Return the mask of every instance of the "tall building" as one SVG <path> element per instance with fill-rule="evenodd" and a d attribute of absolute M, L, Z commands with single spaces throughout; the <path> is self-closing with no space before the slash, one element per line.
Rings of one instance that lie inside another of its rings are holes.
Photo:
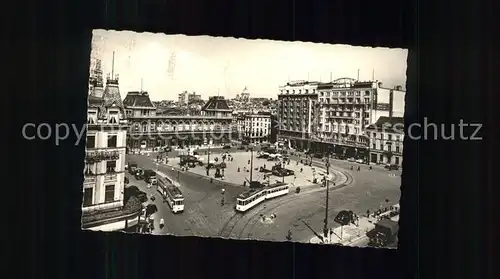
<path fill-rule="evenodd" d="M 374 163 L 393 164 L 401 166 L 403 159 L 404 123 L 404 117 L 391 117 L 381 116 L 375 123 L 367 127 L 366 131 L 370 139 L 369 152 L 370 150 L 370 162 Z"/>
<path fill-rule="evenodd" d="M 278 109 L 281 125 L 278 139 L 293 147 L 305 150 L 311 150 L 315 152 L 331 152 L 351 157 L 368 159 L 369 153 L 369 138 L 365 132 L 365 128 L 382 116 L 392 117 L 397 116 L 403 117 L 404 111 L 404 92 L 401 87 L 390 89 L 382 87 L 382 83 L 370 81 L 363 82 L 349 78 L 341 78 L 329 83 L 314 83 L 314 88 L 304 87 L 310 83 L 304 82 L 289 83 L 285 86 L 281 87 L 278 97 L 280 103 Z"/>
<path fill-rule="evenodd" d="M 188 104 L 191 104 L 197 102 L 202 101 L 202 99 L 201 95 L 195 93 L 195 92 L 191 92 L 193 93 L 188 94 Z"/>
<path fill-rule="evenodd" d="M 250 143 L 260 143 L 269 142 L 270 137 L 271 133 L 271 114 L 249 114 L 244 116 L 244 139 Z"/>
<path fill-rule="evenodd" d="M 278 141 L 288 142 L 288 145 L 301 149 L 309 149 L 311 140 L 315 129 L 315 121 L 317 113 L 315 109 L 318 101 L 318 97 L 317 88 L 320 82 L 297 81 L 289 82 L 285 85 L 279 88 L 278 99 L 278 116 L 279 122 Z"/>
<path fill-rule="evenodd" d="M 108 76 L 105 89 L 103 90 L 101 71 L 99 62 L 91 75 L 90 81 L 92 89 L 88 98 L 87 138 L 86 143 L 86 151 L 84 175 L 82 213 L 82 228 L 101 231 L 113 231 L 131 228 L 138 223 L 142 207 L 140 201 L 132 198 L 124 202 L 124 171 L 126 162 L 126 140 L 128 125 L 119 90 L 118 75 Z"/>
<path fill-rule="evenodd" d="M 183 92 L 178 94 L 178 104 L 181 105 L 186 105 L 188 100 L 187 101 L 188 92 L 186 91 Z"/>
<path fill-rule="evenodd" d="M 232 131 L 232 113 L 223 97 L 213 97 L 202 107 L 200 115 L 158 115 L 146 91 L 139 94 L 130 91 L 124 101 L 124 106 L 127 113 L 130 127 L 127 141 L 127 145 L 131 151 L 150 150 L 154 150 L 164 146 L 180 146 L 185 147 L 206 145 L 223 144 L 230 142 Z"/>

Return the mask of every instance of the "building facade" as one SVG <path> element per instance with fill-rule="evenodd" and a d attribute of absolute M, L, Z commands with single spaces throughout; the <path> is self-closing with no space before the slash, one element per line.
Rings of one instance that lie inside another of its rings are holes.
<path fill-rule="evenodd" d="M 291 147 L 316 152 L 326 152 L 368 160 L 370 140 L 365 131 L 366 127 L 381 117 L 402 117 L 404 113 L 404 97 L 405 93 L 399 86 L 393 89 L 383 88 L 382 83 L 370 81 L 362 82 L 349 78 L 341 78 L 332 82 L 324 83 L 294 82 L 280 88 L 278 98 L 279 102 L 278 111 L 280 122 L 279 134 L 278 139 Z"/>
<path fill-rule="evenodd" d="M 232 113 L 223 97 L 211 97 L 201 110 L 201 114 L 196 116 L 180 115 L 156 115 L 156 109 L 152 103 L 146 91 L 139 94 L 135 92 L 129 92 L 124 101 L 124 107 L 127 112 L 130 129 L 129 130 L 127 140 L 127 146 L 131 151 L 150 150 L 155 150 L 163 146 L 182 147 L 186 147 L 208 145 L 222 145 L 230 142 L 232 132 Z"/>
<path fill-rule="evenodd" d="M 188 92 L 186 91 L 183 92 L 178 94 L 178 104 L 181 105 L 186 105 L 188 100 Z"/>
<path fill-rule="evenodd" d="M 279 121 L 278 136 L 278 141 L 282 141 L 289 147 L 301 149 L 309 149 L 315 127 L 315 121 L 317 112 L 315 108 L 318 101 L 318 97 L 317 88 L 320 82 L 297 81 L 289 82 L 285 85 L 279 88 L 278 99 L 278 117 Z"/>
<path fill-rule="evenodd" d="M 142 207 L 138 199 L 130 199 L 124 205 L 124 173 L 126 157 L 126 140 L 128 125 L 118 86 L 118 77 L 108 77 L 104 91 L 100 75 L 100 62 L 91 78 L 92 90 L 88 98 L 87 134 L 82 207 L 82 228 L 101 231 L 111 231 L 127 229 L 135 226 L 138 222 Z"/>
<path fill-rule="evenodd" d="M 269 142 L 271 133 L 271 114 L 250 114 L 244 116 L 243 125 L 244 134 L 244 138 L 247 142 L 252 143 L 265 143 Z"/>
<path fill-rule="evenodd" d="M 388 117 L 382 116 L 373 124 L 367 127 L 365 132 L 369 135 L 370 141 L 370 162 L 373 163 L 402 165 L 403 157 L 404 127 L 404 117 Z"/>
<path fill-rule="evenodd" d="M 191 92 L 193 93 L 188 94 L 188 104 L 194 103 L 197 102 L 202 101 L 202 99 L 201 95 L 195 93 L 195 92 Z"/>

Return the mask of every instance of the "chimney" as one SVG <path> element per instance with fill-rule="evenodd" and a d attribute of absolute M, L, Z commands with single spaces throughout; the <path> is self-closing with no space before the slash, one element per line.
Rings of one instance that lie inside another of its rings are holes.
<path fill-rule="evenodd" d="M 378 86 L 379 88 L 382 87 L 383 83 L 382 82 L 378 82 Z"/>

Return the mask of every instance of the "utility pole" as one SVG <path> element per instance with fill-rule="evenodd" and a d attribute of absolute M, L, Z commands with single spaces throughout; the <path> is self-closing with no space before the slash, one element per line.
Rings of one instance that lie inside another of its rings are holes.
<path fill-rule="evenodd" d="M 206 171 L 206 175 L 209 176 L 210 159 L 210 145 L 209 143 L 207 154 L 208 155 L 207 162 Z"/>
<path fill-rule="evenodd" d="M 253 147 L 250 148 L 251 153 L 251 157 L 250 162 L 251 162 L 250 167 L 250 183 L 252 183 L 253 179 L 252 181 L 253 169 Z"/>
<path fill-rule="evenodd" d="M 325 178 L 326 190 L 326 207 L 325 212 L 324 227 L 323 229 L 325 240 L 328 239 L 328 235 L 329 231 L 328 226 L 328 219 L 329 201 L 329 182 L 328 180 L 330 163 L 329 162 L 329 158 L 327 157 L 326 165 L 327 169 L 327 177 Z"/>

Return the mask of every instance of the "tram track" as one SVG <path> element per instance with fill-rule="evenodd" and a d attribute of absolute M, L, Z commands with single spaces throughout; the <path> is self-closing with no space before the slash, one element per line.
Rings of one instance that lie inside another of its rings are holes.
<path fill-rule="evenodd" d="M 325 190 L 326 189 L 321 188 L 317 189 L 313 189 L 299 195 L 295 196 L 288 196 L 286 200 L 281 199 L 277 199 L 268 201 L 264 203 L 262 208 L 253 213 L 243 225 L 243 228 L 239 231 L 238 235 L 238 239 L 241 239 L 247 227 L 251 223 L 250 231 L 247 236 L 247 238 L 250 238 L 251 233 L 256 224 L 260 220 L 256 216 L 260 217 L 262 213 L 271 211 L 277 208 L 292 202 L 296 201 Z M 229 239 L 235 228 L 244 217 L 248 217 L 248 213 L 236 213 L 225 223 L 223 227 L 218 234 L 218 236 Z M 351 174 L 345 171 L 341 170 L 335 170 L 342 174 L 346 177 L 345 181 L 334 188 L 329 191 L 340 189 L 351 184 L 355 181 L 354 180 Z M 338 182 L 339 178 L 337 175 L 333 182 Z M 259 207 L 254 207 L 255 210 Z"/>
<path fill-rule="evenodd" d="M 299 200 L 304 198 L 305 196 L 309 196 L 316 193 L 322 191 L 314 191 L 301 196 L 295 197 L 291 199 L 284 201 L 273 206 L 271 208 L 267 207 L 264 208 L 257 213 L 253 215 L 245 225 L 240 232 L 239 239 L 244 234 L 245 230 L 250 223 L 252 223 L 246 238 L 250 238 L 252 234 L 253 229 L 258 222 L 259 222 L 259 218 L 255 218 L 256 215 L 259 214 L 267 213 L 277 208 L 287 204 L 293 201 Z M 349 185 L 353 183 L 354 181 L 353 177 L 349 173 L 342 171 L 338 171 L 340 172 L 344 175 L 346 176 L 346 181 L 338 186 L 337 186 L 329 191 L 335 191 L 339 189 Z"/>

